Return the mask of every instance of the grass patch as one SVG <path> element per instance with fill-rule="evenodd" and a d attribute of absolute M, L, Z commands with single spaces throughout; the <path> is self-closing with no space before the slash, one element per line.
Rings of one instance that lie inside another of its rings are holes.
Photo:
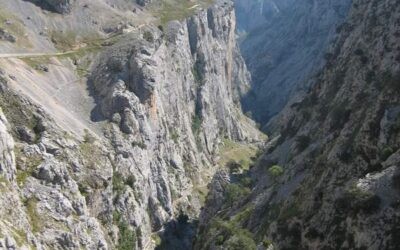
<path fill-rule="evenodd" d="M 102 48 L 100 45 L 91 45 L 93 46 L 89 46 L 78 49 L 70 53 L 65 54 L 56 56 L 59 60 L 67 59 L 71 60 L 75 66 L 75 69 L 79 77 L 85 77 L 89 74 L 90 70 L 90 67 L 92 63 L 92 55 L 93 55 L 99 52 Z"/>
<path fill-rule="evenodd" d="M 122 216 L 119 212 L 115 210 L 113 213 L 113 221 L 118 227 L 119 231 L 119 235 L 118 244 L 116 248 L 116 249 L 121 250 L 129 250 L 136 249 L 136 245 L 137 237 L 136 233 L 129 225 L 129 224 L 124 221 L 123 220 Z"/>
<path fill-rule="evenodd" d="M 40 57 L 22 58 L 20 59 L 23 61 L 29 66 L 34 69 L 37 70 L 41 68 L 41 66 L 45 65 L 49 65 L 51 62 L 50 63 L 50 58 L 46 56 L 40 56 Z"/>
<path fill-rule="evenodd" d="M 100 47 L 102 43 L 105 39 L 101 38 L 97 33 L 86 34 L 82 36 L 83 35 L 79 34 L 72 30 L 67 30 L 69 31 L 50 31 L 48 35 L 56 48 L 61 51 L 66 51 L 75 49 L 80 45 L 86 44 L 86 47 Z"/>
<path fill-rule="evenodd" d="M 17 244 L 17 246 L 21 247 L 22 246 L 26 243 L 27 239 L 27 235 L 25 231 L 26 230 L 20 229 L 15 229 L 13 233 L 13 236 Z"/>
<path fill-rule="evenodd" d="M 41 157 L 37 155 L 28 157 L 24 162 L 21 162 L 19 155 L 18 151 L 16 151 L 17 165 L 24 164 L 24 168 L 20 167 L 19 165 L 18 170 L 16 175 L 16 179 L 18 186 L 23 186 L 25 183 L 27 178 L 32 175 L 34 171 L 43 161 L 42 157 Z M 23 169 L 25 169 L 24 170 L 20 170 Z"/>
<path fill-rule="evenodd" d="M 197 195 L 199 199 L 200 203 L 202 206 L 205 205 L 206 201 L 209 191 L 208 187 L 206 186 L 200 186 L 196 185 L 198 186 L 194 186 L 193 193 Z"/>
<path fill-rule="evenodd" d="M 7 185 L 9 182 L 8 181 L 4 176 L 0 175 L 0 183 L 3 184 Z"/>
<path fill-rule="evenodd" d="M 41 219 L 37 211 L 37 206 L 38 200 L 37 202 L 36 198 L 30 198 L 23 202 L 26 208 L 29 221 L 33 232 L 36 233 L 40 232 L 43 226 Z"/>
<path fill-rule="evenodd" d="M 102 156 L 101 152 L 98 148 L 98 147 L 93 144 L 84 142 L 80 144 L 80 150 L 83 156 L 87 163 L 87 166 L 91 168 L 95 168 L 96 166 L 100 161 L 100 157 Z"/>
<path fill-rule="evenodd" d="M 96 137 L 92 136 L 86 129 L 84 137 L 84 141 L 80 144 L 80 150 L 81 154 L 86 162 L 86 165 L 91 168 L 96 168 L 96 167 L 104 157 L 102 150 L 95 143 L 95 138 Z"/>
<path fill-rule="evenodd" d="M 192 15 L 196 12 L 197 8 L 196 6 L 200 7 L 205 8 L 211 4 L 214 0 L 198 0 L 194 1 L 186 0 L 164 0 L 166 1 L 158 2 L 152 4 L 151 8 L 153 15 L 159 17 L 159 25 L 165 26 L 169 22 L 173 20 L 182 20 Z"/>
<path fill-rule="evenodd" d="M 258 152 L 258 148 L 252 145 L 239 143 L 228 139 L 223 139 L 223 145 L 220 149 L 220 156 L 219 165 L 223 166 L 227 166 L 231 162 L 235 162 L 241 165 L 242 170 L 248 170 L 253 163 L 253 159 L 257 156 Z"/>
<path fill-rule="evenodd" d="M 4 10 L 0 9 L 0 29 L 4 29 L 16 38 L 16 43 L 18 46 L 27 47 L 31 47 L 31 43 L 30 43 L 28 38 L 25 36 L 26 32 L 23 22 L 17 17 L 12 14 L 11 13 Z M 9 24 L 6 23 L 8 22 Z"/>
<path fill-rule="evenodd" d="M 51 31 L 49 34 L 49 36 L 55 47 L 59 50 L 67 50 L 71 49 L 76 46 L 77 42 L 77 36 L 76 32 L 72 31 L 63 32 L 61 31 Z"/>

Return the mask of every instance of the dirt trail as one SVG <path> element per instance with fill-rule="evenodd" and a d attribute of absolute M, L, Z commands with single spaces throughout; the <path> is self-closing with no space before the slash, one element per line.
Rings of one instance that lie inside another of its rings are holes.
<path fill-rule="evenodd" d="M 55 56 L 59 56 L 71 54 L 76 53 L 78 52 L 76 50 L 72 50 L 70 51 L 63 52 L 45 53 L 46 52 L 40 53 L 41 52 L 35 53 L 36 52 L 28 53 L 11 53 L 7 54 L 7 53 L 0 54 L 0 58 L 30 58 L 35 57 L 50 56 L 48 57 Z"/>

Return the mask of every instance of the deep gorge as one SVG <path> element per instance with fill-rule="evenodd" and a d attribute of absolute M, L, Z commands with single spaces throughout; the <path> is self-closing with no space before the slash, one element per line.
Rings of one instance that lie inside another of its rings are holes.
<path fill-rule="evenodd" d="M 306 0 L 208 1 L 164 0 L 143 1 L 105 0 L 80 1 L 74 0 L 5 0 L 0 3 L 0 190 L 0 249 L 287 249 L 397 249 L 399 234 L 399 106 L 400 63 L 399 36 L 400 5 L 397 0 L 342 0 L 338 1 Z"/>

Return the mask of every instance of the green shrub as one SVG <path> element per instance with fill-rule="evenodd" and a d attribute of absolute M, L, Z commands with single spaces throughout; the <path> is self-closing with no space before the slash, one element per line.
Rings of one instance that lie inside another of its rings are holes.
<path fill-rule="evenodd" d="M 240 181 L 240 185 L 242 185 L 244 187 L 248 187 L 250 188 L 253 184 L 253 180 L 249 177 L 245 176 L 247 177 L 244 177 L 240 178 L 239 183 Z"/>
<path fill-rule="evenodd" d="M 384 87 L 388 87 L 391 90 L 397 92 L 399 92 L 400 90 L 400 71 L 393 73 L 390 71 L 389 70 L 382 72 L 379 76 L 380 86 L 377 86 L 379 90 Z"/>
<path fill-rule="evenodd" d="M 392 179 L 392 183 L 393 185 L 396 189 L 400 190 L 400 173 L 397 173 L 393 175 Z"/>
<path fill-rule="evenodd" d="M 238 201 L 242 199 L 250 194 L 250 189 L 246 187 L 243 187 L 237 184 L 228 184 L 225 189 L 225 203 L 230 206 L 231 206 Z"/>
<path fill-rule="evenodd" d="M 229 161 L 226 165 L 232 174 L 233 173 L 240 173 L 241 169 L 242 169 L 242 165 L 233 160 Z"/>
<path fill-rule="evenodd" d="M 264 248 L 270 248 L 268 247 L 273 244 L 272 243 L 270 240 L 263 240 L 263 244 Z"/>
<path fill-rule="evenodd" d="M 295 203 L 293 203 L 291 204 L 280 211 L 279 220 L 284 221 L 285 221 L 294 217 L 298 216 L 300 214 L 300 210 L 297 204 Z"/>
<path fill-rule="evenodd" d="M 297 149 L 301 152 L 305 150 L 309 145 L 311 141 L 311 138 L 309 136 L 305 135 L 301 135 L 296 138 L 296 142 L 297 146 L 296 144 Z"/>
<path fill-rule="evenodd" d="M 80 192 L 82 196 L 87 197 L 89 195 L 88 191 L 88 187 L 84 184 L 82 183 L 78 183 L 78 187 L 79 191 Z"/>
<path fill-rule="evenodd" d="M 332 130 L 336 130 L 344 128 L 343 127 L 347 122 L 349 118 L 351 111 L 346 109 L 346 105 L 345 102 L 334 107 L 331 113 L 331 119 L 330 126 Z"/>
<path fill-rule="evenodd" d="M 115 210 L 114 209 L 112 216 L 113 214 L 113 222 L 117 224 L 121 221 L 122 217 L 121 213 L 119 211 Z"/>
<path fill-rule="evenodd" d="M 282 167 L 278 165 L 274 165 L 272 166 L 268 169 L 268 171 L 269 175 L 274 178 L 276 178 L 282 175 L 283 175 L 284 171 Z"/>
<path fill-rule="evenodd" d="M 131 250 L 136 249 L 136 245 L 137 237 L 136 232 L 130 228 L 129 224 L 128 224 L 124 221 L 122 216 L 120 212 L 114 209 L 113 214 L 113 221 L 118 227 L 119 231 L 119 235 L 118 244 L 116 248 L 116 249 L 121 250 Z"/>
<path fill-rule="evenodd" d="M 361 210 L 365 212 L 373 212 L 380 208 L 381 199 L 375 194 L 369 191 L 364 191 L 360 189 L 356 188 L 350 191 L 350 196 L 352 197 L 353 203 L 353 208 L 356 210 Z"/>
<path fill-rule="evenodd" d="M 364 51 L 362 49 L 358 48 L 359 49 L 356 49 L 354 53 L 359 56 L 360 56 L 364 55 Z"/>
<path fill-rule="evenodd" d="M 178 133 L 175 129 L 172 129 L 170 132 L 170 136 L 172 140 L 176 143 L 180 142 L 179 141 L 179 137 L 180 137 Z"/>
<path fill-rule="evenodd" d="M 87 132 L 84 137 L 84 142 L 80 144 L 80 150 L 81 154 L 85 161 L 85 165 L 90 168 L 96 168 L 96 166 L 102 162 L 101 160 L 104 156 L 102 151 L 101 148 L 94 143 L 95 139 L 93 136 L 92 136 Z"/>
<path fill-rule="evenodd" d="M 84 136 L 84 143 L 89 143 L 91 144 L 95 142 L 96 140 L 96 138 L 92 135 L 90 134 L 89 130 L 85 129 L 84 132 L 85 133 Z"/>
<path fill-rule="evenodd" d="M 223 235 L 219 235 L 218 237 L 217 235 L 216 241 L 216 245 L 220 246 L 223 245 L 223 244 L 225 240 Z"/>
<path fill-rule="evenodd" d="M 192 130 L 195 135 L 198 135 L 200 133 L 202 122 L 202 118 L 198 115 L 197 114 L 192 117 Z"/>
<path fill-rule="evenodd" d="M 252 111 L 247 111 L 245 114 L 245 116 L 251 119 L 255 119 L 253 117 L 253 115 Z"/>
<path fill-rule="evenodd" d="M 30 198 L 23 202 L 26 208 L 29 221 L 33 232 L 36 233 L 40 232 L 43 226 L 42 221 L 37 211 L 37 206 L 38 200 L 37 202 L 36 198 Z"/>
<path fill-rule="evenodd" d="M 119 230 L 119 237 L 117 249 L 120 250 L 131 250 L 136 249 L 136 242 L 137 240 L 135 231 L 131 229 L 127 223 L 123 222 L 119 222 L 118 226 Z"/>
<path fill-rule="evenodd" d="M 117 193 L 117 194 L 121 194 L 125 189 L 125 182 L 123 176 L 118 172 L 114 171 L 112 179 L 113 191 Z"/>
<path fill-rule="evenodd" d="M 244 234 L 236 234 L 227 241 L 226 242 L 224 245 L 225 245 L 225 249 L 236 250 L 253 250 L 257 249 L 257 247 L 254 241 L 251 237 L 251 236 Z"/>
<path fill-rule="evenodd" d="M 238 224 L 234 222 L 230 221 L 229 222 L 218 219 L 212 222 L 211 227 L 212 227 L 210 231 L 214 231 L 220 232 L 215 239 L 216 244 L 222 246 L 222 249 L 237 250 L 252 250 L 257 249 L 256 244 L 253 239 L 254 238 L 251 232 L 243 228 Z"/>
<path fill-rule="evenodd" d="M 162 245 L 162 241 L 161 237 L 157 234 L 153 234 L 151 237 L 155 245 L 158 247 Z"/>
<path fill-rule="evenodd" d="M 134 141 L 131 143 L 132 147 L 138 147 L 142 149 L 147 149 L 147 147 L 145 143 L 141 141 L 137 142 L 138 141 Z"/>
<path fill-rule="evenodd" d="M 335 205 L 338 211 L 346 213 L 351 212 L 357 213 L 361 211 L 367 213 L 371 213 L 375 212 L 380 208 L 381 200 L 379 196 L 369 191 L 365 191 L 355 186 L 350 189 L 346 191 L 336 200 Z"/>
<path fill-rule="evenodd" d="M 127 186 L 131 187 L 135 192 L 135 184 L 136 180 L 134 176 L 132 175 L 130 175 L 126 178 L 121 174 L 118 172 L 114 171 L 112 179 L 113 191 L 118 195 L 122 194 Z"/>
<path fill-rule="evenodd" d="M 200 86 L 204 84 L 204 75 L 205 67 L 204 56 L 199 56 L 196 61 L 192 69 L 192 72 L 195 82 Z"/>
<path fill-rule="evenodd" d="M 143 35 L 143 38 L 150 43 L 153 43 L 154 42 L 154 38 L 153 34 L 149 31 L 145 31 Z"/>
<path fill-rule="evenodd" d="M 383 161 L 387 160 L 394 152 L 394 150 L 390 147 L 386 146 L 388 147 L 386 147 L 381 151 L 380 155 L 380 159 Z"/>
<path fill-rule="evenodd" d="M 133 190 L 134 189 L 134 185 L 136 181 L 135 177 L 132 175 L 130 175 L 126 180 L 126 182 L 125 180 L 126 185 L 130 186 Z"/>
<path fill-rule="evenodd" d="M 369 84 L 373 82 L 375 80 L 376 76 L 375 72 L 371 70 L 367 72 L 366 77 L 366 82 Z"/>

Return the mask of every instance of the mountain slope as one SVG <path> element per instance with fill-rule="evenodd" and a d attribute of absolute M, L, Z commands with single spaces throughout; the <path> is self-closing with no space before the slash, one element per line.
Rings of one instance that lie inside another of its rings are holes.
<path fill-rule="evenodd" d="M 0 27 L 15 37 L 15 41 L 0 38 L 0 51 L 9 55 L 0 59 L 0 103 L 3 113 L 0 120 L 1 175 L 0 245 L 9 248 L 64 249 L 152 249 L 162 243 L 159 236 L 165 232 L 169 223 L 182 216 L 195 221 L 206 196 L 208 183 L 219 166 L 219 155 L 226 145 L 252 149 L 250 155 L 265 138 L 255 127 L 254 123 L 241 113 L 239 93 L 248 90 L 249 76 L 235 41 L 235 15 L 232 3 L 223 1 L 197 1 L 188 3 L 179 16 L 179 21 L 171 21 L 177 16 L 166 16 L 170 8 L 155 1 L 143 8 L 132 1 L 68 1 L 68 12 L 28 1 L 7 0 L 0 3 L 5 12 L 0 12 L 0 16 L 7 20 Z"/>
<path fill-rule="evenodd" d="M 238 236 L 247 234 L 254 243 L 265 248 L 273 246 L 279 249 L 397 249 L 399 245 L 399 175 L 399 153 L 400 67 L 399 28 L 400 6 L 396 0 L 379 1 L 375 0 L 363 1 L 354 0 L 349 15 L 339 30 L 338 38 L 327 55 L 328 63 L 313 81 L 317 82 L 302 100 L 285 109 L 280 116 L 280 137 L 272 140 L 269 148 L 249 174 L 255 183 L 251 191 L 238 200 L 228 199 L 233 191 L 226 189 L 222 193 L 218 186 L 241 185 L 219 179 L 215 179 L 213 195 L 226 200 L 219 208 L 210 200 L 205 210 L 213 213 L 203 218 L 198 249 L 203 249 L 249 242 L 249 238 Z M 200 244 L 206 241 L 207 245 Z"/>

